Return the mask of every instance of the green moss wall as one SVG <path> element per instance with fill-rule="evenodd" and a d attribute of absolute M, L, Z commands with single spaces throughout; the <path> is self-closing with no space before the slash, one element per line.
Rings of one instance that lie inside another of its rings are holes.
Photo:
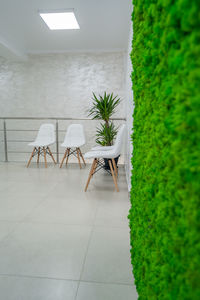
<path fill-rule="evenodd" d="M 133 25 L 133 47 L 131 55 L 134 70 L 132 76 L 135 106 L 134 115 L 133 153 L 132 164 L 133 163 L 130 218 L 131 238 L 131 254 L 135 281 L 140 300 L 147 299 L 162 299 L 183 300 L 200 299 L 200 204 L 199 200 L 200 190 L 200 67 L 200 0 L 134 0 Z"/>

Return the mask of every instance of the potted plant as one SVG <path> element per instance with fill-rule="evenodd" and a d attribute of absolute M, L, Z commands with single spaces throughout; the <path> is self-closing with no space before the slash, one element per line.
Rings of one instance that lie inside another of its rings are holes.
<path fill-rule="evenodd" d="M 112 115 L 115 113 L 115 109 L 119 104 L 121 100 L 118 96 L 113 97 L 113 93 L 109 94 L 105 92 L 103 96 L 99 95 L 99 97 L 97 97 L 93 92 L 93 101 L 92 106 L 89 110 L 89 116 L 92 116 L 93 119 L 97 119 L 105 121 L 102 123 L 100 123 L 100 127 L 97 128 L 96 139 L 96 143 L 102 146 L 109 146 L 113 145 L 114 140 L 117 133 L 117 129 L 113 122 L 110 120 Z M 104 159 L 105 163 L 105 168 L 110 170 L 109 165 L 109 164 L 107 159 Z M 115 158 L 116 164 L 117 164 L 119 156 Z"/>

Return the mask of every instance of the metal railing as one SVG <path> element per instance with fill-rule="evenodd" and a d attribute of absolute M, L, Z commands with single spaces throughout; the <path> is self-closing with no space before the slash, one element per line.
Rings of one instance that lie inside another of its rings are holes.
<path fill-rule="evenodd" d="M 41 121 L 42 120 L 51 120 L 57 122 L 55 123 L 56 131 L 56 160 L 58 164 L 59 162 L 59 132 L 63 131 L 67 131 L 65 130 L 60 130 L 59 127 L 59 121 L 94 121 L 93 119 L 89 118 L 71 118 L 53 117 L 0 117 L 0 118 L 3 122 L 3 129 L 0 129 L 0 131 L 3 131 L 4 154 L 4 161 L 7 162 L 9 161 L 8 154 L 9 153 L 8 148 L 8 143 L 9 141 L 7 137 L 7 133 L 10 131 L 14 132 L 15 130 L 16 132 L 23 131 L 29 131 L 29 132 L 33 131 L 37 131 L 39 130 L 23 129 L 7 129 L 7 122 L 5 121 L 12 120 L 24 120 L 28 121 L 35 120 Z M 126 119 L 124 118 L 113 118 L 110 120 L 115 121 L 126 121 Z M 17 151 L 14 153 L 24 153 L 22 152 L 17 152 Z M 26 141 L 22 141 L 20 142 L 24 142 Z"/>

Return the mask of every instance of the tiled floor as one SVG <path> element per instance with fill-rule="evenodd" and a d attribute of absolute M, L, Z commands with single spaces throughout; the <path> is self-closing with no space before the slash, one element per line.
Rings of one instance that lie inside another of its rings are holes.
<path fill-rule="evenodd" d="M 43 165 L 38 166 L 33 163 L 28 170 L 23 163 L 0 163 L 0 300 L 118 300 L 134 300 L 138 298 L 134 287 L 130 261 L 129 231 L 127 218 L 129 207 L 129 203 L 124 168 L 120 168 L 119 183 L 120 193 L 115 192 L 112 179 L 107 173 L 99 172 L 91 181 L 87 193 L 83 192 L 90 166 L 80 170 L 77 164 L 69 164 L 68 168 L 55 166 L 49 164 L 46 170 Z"/>

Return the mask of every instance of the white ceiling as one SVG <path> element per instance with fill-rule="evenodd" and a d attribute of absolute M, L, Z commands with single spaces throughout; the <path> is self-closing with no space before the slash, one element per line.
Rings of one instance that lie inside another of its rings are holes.
<path fill-rule="evenodd" d="M 24 56 L 29 53 L 51 53 L 60 52 L 83 51 L 108 51 L 123 50 L 127 49 L 131 17 L 131 0 L 0 0 L 0 55 L 4 55 L 5 49 L 17 56 Z M 80 26 L 80 30 L 66 30 L 50 31 L 39 15 L 37 10 L 67 9 L 74 8 L 77 20 Z M 3 51 L 1 52 L 2 47 Z"/>

